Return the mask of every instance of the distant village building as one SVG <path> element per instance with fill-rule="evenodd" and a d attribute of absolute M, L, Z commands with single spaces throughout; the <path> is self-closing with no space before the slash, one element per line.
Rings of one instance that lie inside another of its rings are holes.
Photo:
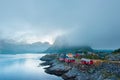
<path fill-rule="evenodd" d="M 73 58 L 74 55 L 72 53 L 68 53 L 66 56 L 70 57 L 68 58 Z"/>
<path fill-rule="evenodd" d="M 70 63 L 71 63 L 75 62 L 74 55 L 71 53 L 66 54 L 67 57 L 65 58 L 65 62 Z"/>
<path fill-rule="evenodd" d="M 61 61 L 65 61 L 66 55 L 67 54 L 60 54 L 59 60 Z"/>
<path fill-rule="evenodd" d="M 76 52 L 75 57 L 77 57 L 81 56 L 78 52 L 77 54 Z"/>
<path fill-rule="evenodd" d="M 65 62 L 70 63 L 71 63 L 75 62 L 75 59 L 73 58 L 69 58 L 69 57 L 65 59 Z"/>

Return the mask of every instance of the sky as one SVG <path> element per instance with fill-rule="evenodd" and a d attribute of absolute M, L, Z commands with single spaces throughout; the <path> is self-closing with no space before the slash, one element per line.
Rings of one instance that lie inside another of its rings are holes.
<path fill-rule="evenodd" d="M 88 44 L 95 48 L 107 49 L 120 48 L 120 20 L 120 0 L 0 0 L 0 39 L 7 40 L 13 40 L 17 42 L 30 43 L 39 42 L 37 41 L 44 42 L 48 42 L 51 44 L 53 44 L 56 38 L 60 36 L 66 39 L 70 44 L 75 45 Z"/>

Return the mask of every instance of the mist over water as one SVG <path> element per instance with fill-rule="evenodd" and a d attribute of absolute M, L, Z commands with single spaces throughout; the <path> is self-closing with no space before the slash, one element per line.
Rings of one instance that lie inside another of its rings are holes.
<path fill-rule="evenodd" d="M 8 54 L 6 55 L 0 54 L 0 80 L 49 80 L 47 79 L 52 80 L 62 80 L 62 79 L 56 76 L 52 75 L 50 75 L 44 72 L 44 68 L 48 66 L 40 66 L 40 62 L 41 63 L 43 62 L 39 60 L 41 56 L 42 58 L 42 56 L 46 54 L 39 54 L 31 53 L 29 54 L 22 54 L 12 55 Z"/>

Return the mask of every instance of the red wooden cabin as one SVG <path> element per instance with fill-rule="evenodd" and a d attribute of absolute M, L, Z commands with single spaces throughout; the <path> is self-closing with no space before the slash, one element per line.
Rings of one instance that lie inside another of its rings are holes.
<path fill-rule="evenodd" d="M 75 57 L 79 57 L 81 55 L 77 53 L 76 55 L 75 53 Z"/>
<path fill-rule="evenodd" d="M 92 65 L 93 64 L 93 60 L 82 58 L 81 60 L 81 64 Z"/>

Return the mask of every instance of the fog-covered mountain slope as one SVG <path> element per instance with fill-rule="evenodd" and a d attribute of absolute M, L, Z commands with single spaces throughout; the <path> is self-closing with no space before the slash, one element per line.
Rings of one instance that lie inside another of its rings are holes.
<path fill-rule="evenodd" d="M 0 43 L 0 53 L 5 53 L 3 54 L 7 53 L 5 54 L 9 53 L 13 54 L 11 53 L 17 53 L 15 54 L 20 53 L 27 53 L 36 52 L 34 53 L 38 52 L 42 52 L 45 51 L 49 46 L 50 48 L 50 44 L 47 42 L 44 43 L 38 42 L 30 44 L 24 43 L 18 43 L 11 41 L 5 41 L 1 40 Z"/>
<path fill-rule="evenodd" d="M 72 45 L 68 42 L 67 41 L 67 40 L 59 38 L 57 39 L 56 39 L 53 45 L 48 48 L 45 52 L 54 53 L 63 53 L 70 52 L 75 53 L 77 51 L 93 51 L 93 49 L 91 47 L 83 45 L 77 46 L 79 45 L 75 46 L 77 45 Z"/>

